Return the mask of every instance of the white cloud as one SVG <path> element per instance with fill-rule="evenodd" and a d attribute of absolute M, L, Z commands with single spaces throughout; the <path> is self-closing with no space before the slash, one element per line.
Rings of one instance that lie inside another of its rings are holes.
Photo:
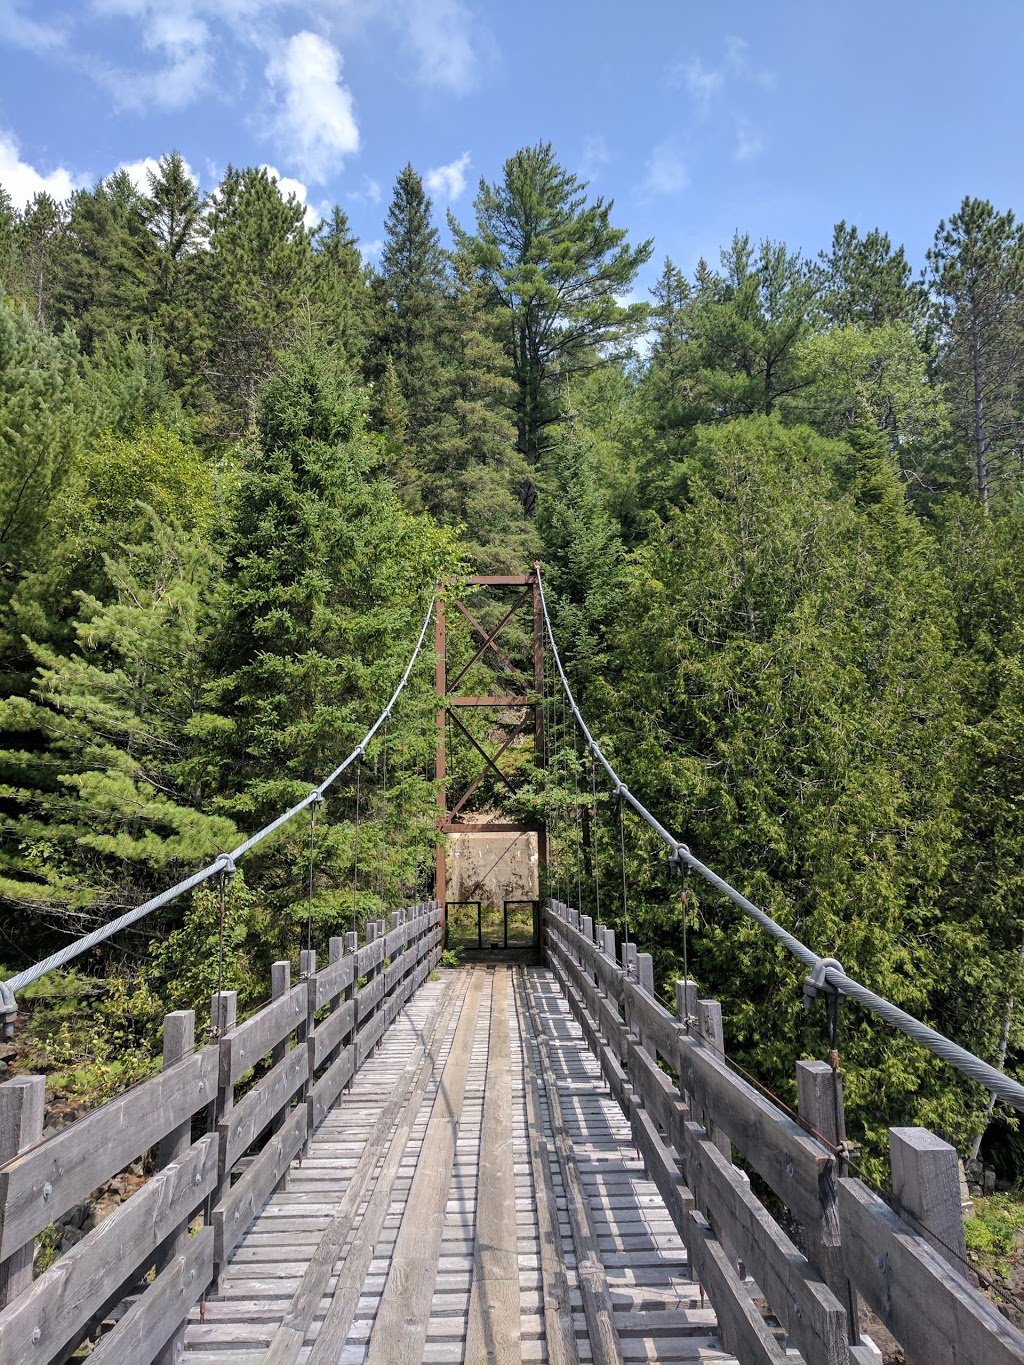
<path fill-rule="evenodd" d="M 278 98 L 278 111 L 274 126 L 277 137 L 288 157 L 309 180 L 320 184 L 341 167 L 345 158 L 359 150 L 359 134 L 354 115 L 352 94 L 340 81 L 342 63 L 340 53 L 323 37 L 308 31 L 303 31 L 292 36 L 266 67 L 266 76 Z"/>
<path fill-rule="evenodd" d="M 580 174 L 583 178 L 588 180 L 594 177 L 601 167 L 607 164 L 612 159 L 605 137 L 601 135 L 593 135 L 585 137 L 580 162 Z"/>
<path fill-rule="evenodd" d="M 93 8 L 103 16 L 132 18 L 141 25 L 141 50 L 156 55 L 159 64 L 156 70 L 148 71 L 122 69 L 99 61 L 91 65 L 98 77 L 121 107 L 143 110 L 153 107 L 175 110 L 185 108 L 196 100 L 211 84 L 214 68 L 212 37 L 208 24 L 201 14 L 202 5 L 195 0 L 93 0 Z M 216 17 L 218 7 L 211 6 Z"/>
<path fill-rule="evenodd" d="M 141 194 L 148 195 L 150 188 L 150 173 L 155 176 L 159 174 L 160 167 L 158 159 L 151 157 L 146 157 L 130 162 L 122 162 L 116 169 L 126 173 L 137 191 Z M 183 163 L 185 172 L 197 188 L 199 184 L 199 176 L 194 171 L 186 159 Z"/>
<path fill-rule="evenodd" d="M 470 154 L 467 150 L 459 158 L 445 165 L 427 170 L 424 180 L 425 186 L 431 194 L 442 197 L 451 202 L 461 197 L 466 187 L 466 172 L 470 164 Z"/>
<path fill-rule="evenodd" d="M 417 61 L 417 77 L 423 84 L 461 94 L 475 88 L 478 78 L 479 54 L 471 32 L 471 15 L 459 0 L 399 0 L 397 20 Z"/>
<path fill-rule="evenodd" d="M 677 149 L 671 143 L 661 143 L 653 149 L 645 164 L 645 175 L 640 187 L 641 194 L 648 197 L 655 197 L 673 195 L 681 192 L 687 188 L 690 182 L 686 165 Z"/>
<path fill-rule="evenodd" d="M 359 243 L 359 248 L 364 264 L 375 262 L 379 257 L 382 251 L 384 243 L 382 239 L 373 239 L 375 240 Z"/>
<path fill-rule="evenodd" d="M 0 0 L 0 42 L 41 54 L 50 53 L 65 46 L 66 35 L 63 29 L 25 17 L 17 0 Z"/>
<path fill-rule="evenodd" d="M 737 123 L 734 159 L 741 162 L 746 162 L 755 159 L 763 149 L 764 144 L 761 136 L 746 120 L 740 119 Z"/>
<path fill-rule="evenodd" d="M 304 219 L 306 227 L 311 229 L 317 226 L 323 217 L 318 209 L 308 202 L 308 188 L 306 184 L 296 179 L 282 175 L 275 166 L 266 164 L 261 167 L 276 184 L 281 197 L 286 200 L 291 196 L 295 197 L 304 210 Z"/>
<path fill-rule="evenodd" d="M 368 176 L 364 176 L 362 189 L 348 192 L 346 197 L 349 201 L 357 203 L 380 204 L 382 197 L 382 189 L 380 183 Z"/>
<path fill-rule="evenodd" d="M 724 73 L 720 70 L 707 67 L 700 58 L 695 58 L 676 68 L 674 73 L 677 80 L 686 86 L 702 115 L 707 115 L 713 101 L 721 92 L 724 85 Z"/>
<path fill-rule="evenodd" d="M 89 177 L 73 173 L 62 166 L 45 174 L 21 159 L 17 142 L 12 134 L 0 132 L 0 183 L 7 192 L 16 208 L 21 209 L 38 193 L 47 193 L 57 200 L 63 200 L 69 197 L 74 190 L 88 183 Z"/>

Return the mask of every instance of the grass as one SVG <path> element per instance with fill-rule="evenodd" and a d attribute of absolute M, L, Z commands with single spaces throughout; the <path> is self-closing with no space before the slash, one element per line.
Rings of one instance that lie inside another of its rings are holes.
<path fill-rule="evenodd" d="M 1024 1229 L 1024 1201 L 1015 1195 L 998 1194 L 974 1200 L 975 1216 L 965 1220 L 965 1234 L 969 1260 L 983 1269 L 1005 1280 L 1012 1274 L 1014 1256 L 1019 1250 L 1020 1236 Z"/>

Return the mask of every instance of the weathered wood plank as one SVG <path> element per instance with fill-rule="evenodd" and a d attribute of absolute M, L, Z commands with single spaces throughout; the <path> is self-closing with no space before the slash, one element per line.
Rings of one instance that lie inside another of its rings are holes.
<path fill-rule="evenodd" d="M 858 1180 L 843 1178 L 838 1181 L 839 1210 L 847 1272 L 855 1286 L 916 1365 L 1020 1365 L 1024 1358 L 1024 1335 L 1003 1318 L 994 1305 L 952 1269 L 942 1256 Z"/>
<path fill-rule="evenodd" d="M 227 1172 L 277 1115 L 285 1109 L 308 1076 L 308 1054 L 304 1046 L 291 1049 L 260 1081 L 257 1085 L 232 1106 L 224 1120 L 217 1126 L 222 1138 L 222 1172 Z"/>
<path fill-rule="evenodd" d="M 355 958 L 353 954 L 347 954 L 323 968 L 316 974 L 314 992 L 315 1008 L 318 1010 L 352 984 L 355 978 Z"/>
<path fill-rule="evenodd" d="M 282 1127 L 213 1211 L 212 1222 L 216 1238 L 215 1255 L 218 1266 L 224 1263 L 252 1220 L 267 1200 L 306 1138 L 308 1107 L 301 1103 L 291 1113 Z"/>
<path fill-rule="evenodd" d="M 89 1357 L 92 1365 L 147 1365 L 170 1337 L 179 1321 L 186 1317 L 212 1280 L 214 1243 L 213 1228 L 204 1228 L 191 1238 L 184 1254 L 176 1259 L 160 1274 L 142 1297 L 101 1341 Z"/>
<path fill-rule="evenodd" d="M 234 1084 L 266 1054 L 303 1023 L 307 1014 L 308 984 L 303 980 L 244 1022 L 235 1026 L 224 1041 L 226 1074 L 222 1072 L 221 1085 Z"/>
<path fill-rule="evenodd" d="M 45 1076 L 35 1075 L 17 1077 L 0 1085 L 0 1165 L 5 1163 L 38 1143 L 42 1138 L 45 1108 Z M 19 1248 L 12 1250 L 6 1258 L 0 1259 L 0 1310 L 32 1283 L 34 1251 L 34 1240 L 29 1239 Z"/>
<path fill-rule="evenodd" d="M 521 1321 L 513 1146 L 512 1102 L 508 1016 L 508 970 L 498 967 L 493 978 L 488 1056 L 482 1123 L 478 1186 L 484 1197 L 478 1200 L 474 1237 L 474 1255 L 466 1341 L 466 1359 L 474 1361 L 498 1361 L 505 1365 L 521 1360 Z"/>
<path fill-rule="evenodd" d="M 338 1046 L 354 1026 L 356 1018 L 356 1002 L 354 998 L 347 1001 L 316 1026 L 312 1039 L 313 1047 L 313 1070 L 318 1070 L 330 1052 Z"/>
<path fill-rule="evenodd" d="M 805 1135 L 797 1124 L 733 1072 L 708 1049 L 692 1038 L 680 1037 L 680 1073 L 683 1087 L 695 1104 L 712 1113 L 735 1144 L 800 1222 L 816 1227 L 822 1217 L 819 1183 L 834 1171 L 834 1160 L 821 1146 Z"/>
<path fill-rule="evenodd" d="M 61 1355 L 65 1348 L 77 1341 L 95 1313 L 155 1254 L 160 1245 L 193 1211 L 215 1187 L 218 1167 L 217 1138 L 211 1134 L 193 1145 L 175 1162 L 157 1174 L 42 1275 L 0 1315 L 0 1359 L 7 1365 L 34 1365 Z"/>
<path fill-rule="evenodd" d="M 181 1124 L 184 1118 L 209 1104 L 216 1096 L 218 1057 L 217 1048 L 206 1048 L 89 1114 L 70 1127 L 9 1163 L 0 1173 L 0 1260 L 17 1250 L 67 1210 Z"/>
<path fill-rule="evenodd" d="M 385 986 L 383 974 L 378 974 L 358 992 L 355 998 L 357 1006 L 357 1019 L 360 1024 L 368 1017 L 383 998 Z"/>
<path fill-rule="evenodd" d="M 343 1088 L 353 1076 L 356 1066 L 356 1044 L 350 1044 L 343 1049 L 336 1059 L 316 1082 L 310 1090 L 309 1100 L 311 1109 L 311 1125 L 315 1130 L 324 1119 Z"/>
<path fill-rule="evenodd" d="M 786 1365 L 786 1353 L 775 1340 L 703 1216 L 695 1210 L 689 1214 L 689 1233 L 687 1245 L 695 1273 L 708 1292 L 716 1311 L 723 1345 L 747 1365 Z"/>
<path fill-rule="evenodd" d="M 810 1364 L 843 1365 L 848 1359 L 848 1322 L 844 1307 L 785 1234 L 750 1189 L 748 1183 L 708 1138 L 705 1129 L 692 1122 L 685 1124 L 686 1169 L 690 1189 L 700 1211 L 712 1222 L 717 1234 L 740 1257 L 799 1350 Z"/>
<path fill-rule="evenodd" d="M 378 1313 L 370 1336 L 367 1365 L 422 1358 L 432 1295 L 438 1268 L 445 1209 L 451 1177 L 458 1123 L 461 1112 L 484 975 L 478 967 L 473 973 L 472 980 L 424 1138 L 423 1146 L 413 1179 L 405 1216 L 400 1226 Z"/>

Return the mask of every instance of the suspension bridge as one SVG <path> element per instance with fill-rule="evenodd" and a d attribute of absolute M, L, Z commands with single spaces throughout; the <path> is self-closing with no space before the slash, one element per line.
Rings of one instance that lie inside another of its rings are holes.
<path fill-rule="evenodd" d="M 1024 1336 L 984 1291 L 966 1257 L 957 1152 L 925 1128 L 890 1129 L 891 1193 L 886 1199 L 852 1168 L 837 1059 L 795 1062 L 798 1109 L 792 1113 L 729 1062 L 720 1008 L 683 973 L 671 1009 L 655 988 L 651 955 L 570 900 L 570 878 L 537 898 L 526 951 L 490 952 L 478 917 L 475 961 L 443 968 L 449 871 L 440 839 L 434 897 L 315 944 L 311 924 L 293 982 L 292 962 L 274 963 L 265 1006 L 241 1019 L 233 990 L 214 994 L 207 1033 L 188 1009 L 164 1017 L 162 1070 L 59 1131 L 44 1136 L 45 1077 L 21 1075 L 0 1086 L 0 1365 L 56 1365 L 85 1354 L 98 1365 L 261 1365 L 436 1361 L 707 1361 L 871 1365 L 897 1344 L 909 1365 L 995 1365 L 1024 1361 Z M 549 671 L 563 712 L 624 813 L 641 818 L 665 844 L 673 868 L 702 877 L 806 967 L 805 996 L 867 1009 L 1020 1111 L 1024 1088 L 807 947 L 706 865 L 627 789 L 588 729 L 558 654 L 539 566 L 529 575 L 471 579 L 472 585 L 515 597 L 494 627 L 452 592 L 433 600 L 398 688 L 354 751 L 300 803 L 181 883 L 0 984 L 0 1017 L 13 1029 L 19 990 L 210 879 L 221 888 L 249 851 L 306 810 L 314 820 L 329 788 L 363 757 L 392 714 L 435 625 L 437 830 L 451 839 L 527 838 L 540 866 L 550 853 L 544 822 L 473 817 L 473 793 L 516 782 L 498 761 L 524 736 L 539 767 L 550 757 Z M 33 1273 L 37 1240 L 145 1156 L 148 1175 L 100 1221 L 83 1217 L 77 1239 L 49 1268 Z M 462 693 L 483 658 L 508 675 L 514 664 L 499 638 L 520 609 L 531 613 L 529 676 L 517 692 Z M 459 708 L 490 708 L 505 717 L 505 741 L 489 754 Z M 450 760 L 455 735 L 477 750 L 486 767 L 459 793 Z M 454 610 L 474 638 L 467 663 L 449 671 L 446 612 Z"/>

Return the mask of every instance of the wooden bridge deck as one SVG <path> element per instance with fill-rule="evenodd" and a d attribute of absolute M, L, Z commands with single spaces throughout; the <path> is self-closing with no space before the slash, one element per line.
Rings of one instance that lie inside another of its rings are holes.
<path fill-rule="evenodd" d="M 311 1147 L 241 1240 L 202 1314 L 195 1309 L 186 1333 L 185 1360 L 193 1365 L 260 1365 L 435 1361 L 733 1360 L 718 1347 L 714 1314 L 689 1277 L 685 1250 L 654 1184 L 646 1179 L 625 1120 L 552 975 L 546 969 L 475 966 L 441 974 L 418 990 L 312 1138 Z"/>

